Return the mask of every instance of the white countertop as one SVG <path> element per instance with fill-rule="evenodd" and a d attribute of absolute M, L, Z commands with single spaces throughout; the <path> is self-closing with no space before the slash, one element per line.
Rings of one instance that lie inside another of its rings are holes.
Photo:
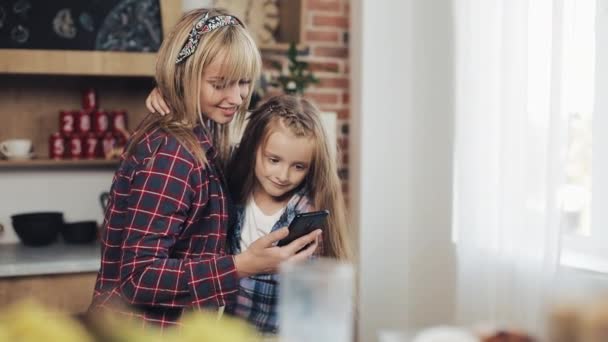
<path fill-rule="evenodd" d="M 58 242 L 45 247 L 29 247 L 25 246 L 20 243 L 14 244 L 0 244 L 0 277 L 29 276 L 55 274 L 89 272 L 95 272 L 99 270 L 100 262 L 100 247 L 98 242 L 87 244 L 67 244 Z"/>

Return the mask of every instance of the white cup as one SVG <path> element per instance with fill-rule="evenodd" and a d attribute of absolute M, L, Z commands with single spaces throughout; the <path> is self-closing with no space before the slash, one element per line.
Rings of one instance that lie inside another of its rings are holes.
<path fill-rule="evenodd" d="M 27 139 L 11 139 L 0 142 L 0 153 L 6 157 L 10 159 L 27 159 L 31 157 L 32 144 L 31 140 Z"/>
<path fill-rule="evenodd" d="M 378 332 L 378 342 L 412 342 L 414 335 L 410 333 L 404 331 L 391 329 L 383 329 Z"/>

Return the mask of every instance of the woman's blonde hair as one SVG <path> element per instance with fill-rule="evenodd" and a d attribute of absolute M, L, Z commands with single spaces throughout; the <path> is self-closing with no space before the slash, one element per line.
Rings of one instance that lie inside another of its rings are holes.
<path fill-rule="evenodd" d="M 282 95 L 270 99 L 250 115 L 240 143 L 232 158 L 227 171 L 229 187 L 237 203 L 245 203 L 253 191 L 255 183 L 255 165 L 258 148 L 263 148 L 271 134 L 281 128 L 289 129 L 295 136 L 313 138 L 314 144 L 312 160 L 308 174 L 302 184 L 293 191 L 306 187 L 307 193 L 311 199 L 316 210 L 329 210 L 330 213 L 327 226 L 323 234 L 323 256 L 332 257 L 348 261 L 352 258 L 347 229 L 346 209 L 334 154 L 330 150 L 328 138 L 322 126 L 319 110 L 307 100 L 300 97 L 288 95 Z"/>
<path fill-rule="evenodd" d="M 221 161 L 227 160 L 229 149 L 229 130 L 227 125 L 220 125 L 202 116 L 200 105 L 200 96 L 202 77 L 207 67 L 215 61 L 222 60 L 220 71 L 225 83 L 252 80 L 248 95 L 239 108 L 235 118 L 237 124 L 242 123 L 249 105 L 255 81 L 259 76 L 261 67 L 261 59 L 259 51 L 254 41 L 243 25 L 227 25 L 203 34 L 194 53 L 180 63 L 176 63 L 177 56 L 187 40 L 190 32 L 195 24 L 207 13 L 211 17 L 230 14 L 218 9 L 197 9 L 184 14 L 163 42 L 158 52 L 155 77 L 158 89 L 171 109 L 170 113 L 164 116 L 151 114 L 145 118 L 129 144 L 128 151 L 131 151 L 138 141 L 152 128 L 159 127 L 175 136 L 182 145 L 189 150 L 200 163 L 208 163 L 205 155 L 193 132 L 193 128 L 200 124 L 212 135 L 214 145 L 219 152 Z"/>

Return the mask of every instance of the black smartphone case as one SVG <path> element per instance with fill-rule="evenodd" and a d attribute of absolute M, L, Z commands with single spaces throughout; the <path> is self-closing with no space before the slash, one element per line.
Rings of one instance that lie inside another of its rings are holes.
<path fill-rule="evenodd" d="M 329 214 L 329 210 L 324 210 L 322 211 L 318 211 L 306 213 L 300 213 L 295 216 L 288 228 L 289 230 L 289 235 L 277 243 L 277 246 L 284 246 L 316 229 L 323 229 L 326 224 L 326 220 Z"/>

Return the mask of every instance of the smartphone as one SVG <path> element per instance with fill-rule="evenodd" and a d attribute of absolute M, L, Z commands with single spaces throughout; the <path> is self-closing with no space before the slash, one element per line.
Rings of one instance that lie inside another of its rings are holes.
<path fill-rule="evenodd" d="M 306 213 L 300 213 L 296 215 L 288 227 L 289 231 L 289 235 L 277 243 L 277 246 L 284 246 L 301 237 L 317 229 L 321 229 L 325 227 L 329 211 L 324 209 L 323 211 L 318 211 Z"/>

